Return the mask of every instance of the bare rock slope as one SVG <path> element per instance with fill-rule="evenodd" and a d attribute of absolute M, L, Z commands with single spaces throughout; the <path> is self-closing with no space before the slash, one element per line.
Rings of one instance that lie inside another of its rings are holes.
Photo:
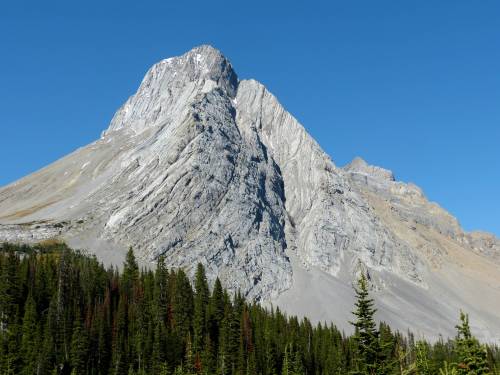
<path fill-rule="evenodd" d="M 500 339 L 500 240 L 486 233 L 465 233 L 453 217 L 437 205 L 428 201 L 418 187 L 396 181 L 391 172 L 356 159 L 344 168 L 338 168 L 306 131 L 261 84 L 253 80 L 238 80 L 230 63 L 217 49 L 202 45 L 181 56 L 160 61 L 148 71 L 138 90 L 118 111 L 100 139 L 43 169 L 0 190 L 0 240 L 32 242 L 59 237 L 78 247 L 89 248 L 106 262 L 118 262 L 126 247 L 133 246 L 145 263 L 164 253 L 170 266 L 183 267 L 192 273 L 197 262 L 205 264 L 211 281 L 218 275 L 228 288 L 241 290 L 249 297 L 278 304 L 291 313 L 310 316 L 315 320 L 332 320 L 341 324 L 348 320 L 353 296 L 351 283 L 361 269 L 368 270 L 381 317 L 402 329 L 410 327 L 431 337 L 451 334 L 460 307 L 470 311 L 480 336 L 492 340 Z"/>

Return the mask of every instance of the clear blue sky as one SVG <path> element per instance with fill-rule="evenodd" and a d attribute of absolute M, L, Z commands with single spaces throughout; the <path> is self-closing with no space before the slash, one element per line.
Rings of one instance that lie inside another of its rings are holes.
<path fill-rule="evenodd" d="M 500 234 L 500 2 L 496 1 L 296 1 L 177 1 L 174 6 L 168 1 L 20 1 L 4 1 L 0 6 L 0 185 L 4 185 L 42 167 L 77 148 L 96 139 L 107 126 L 114 112 L 137 87 L 149 66 L 161 59 L 180 54 L 199 44 L 209 43 L 220 49 L 232 62 L 241 78 L 254 78 L 264 83 L 302 123 L 340 166 L 358 155 L 370 162 L 393 170 L 399 179 L 413 182 L 422 187 L 429 198 L 438 202 L 459 218 L 466 229 L 483 229 Z"/>

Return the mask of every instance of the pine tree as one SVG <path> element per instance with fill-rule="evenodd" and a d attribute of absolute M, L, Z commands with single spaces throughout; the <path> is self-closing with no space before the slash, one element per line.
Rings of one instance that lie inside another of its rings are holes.
<path fill-rule="evenodd" d="M 374 320 L 374 315 L 376 311 L 373 299 L 369 297 L 367 277 L 362 273 L 355 290 L 356 298 L 354 315 L 356 319 L 352 324 L 355 328 L 355 332 L 353 338 L 356 344 L 357 351 L 356 366 L 352 374 L 378 374 L 380 369 L 379 356 L 380 347 L 379 342 L 379 333 L 376 328 L 376 324 Z"/>
<path fill-rule="evenodd" d="M 470 329 L 468 316 L 462 312 L 460 314 L 460 324 L 456 326 L 458 333 L 456 340 L 457 350 L 459 361 L 457 365 L 457 373 L 460 374 L 475 375 L 490 374 L 486 357 L 486 349 L 480 345 L 476 338 L 472 336 Z"/>

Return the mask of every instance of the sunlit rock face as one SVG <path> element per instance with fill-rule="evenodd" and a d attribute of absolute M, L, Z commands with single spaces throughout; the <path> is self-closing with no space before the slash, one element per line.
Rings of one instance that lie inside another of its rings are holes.
<path fill-rule="evenodd" d="M 470 311 L 480 336 L 491 339 L 500 338 L 500 242 L 496 237 L 479 232 L 465 233 L 455 218 L 436 204 L 429 202 L 417 186 L 396 181 L 392 171 L 369 165 L 359 157 L 343 168 L 338 167 L 307 132 L 263 85 L 253 80 L 239 80 L 230 62 L 217 50 L 209 46 L 200 46 L 183 55 L 160 61 L 148 71 L 138 90 L 117 112 L 100 139 L 39 171 L 0 190 L 0 241 L 35 242 L 52 238 L 64 239 L 74 246 L 94 251 L 105 263 L 119 262 L 130 245 L 145 264 L 164 254 L 170 267 L 182 267 L 192 274 L 197 263 L 205 264 L 210 281 L 219 276 L 226 287 L 256 299 L 276 303 L 291 313 L 310 316 L 314 320 L 333 320 L 340 325 L 348 320 L 352 301 L 352 282 L 362 269 L 368 272 L 381 317 L 402 329 L 409 327 L 430 337 L 438 333 L 451 334 L 460 307 Z M 478 288 L 486 299 L 478 298 Z"/>

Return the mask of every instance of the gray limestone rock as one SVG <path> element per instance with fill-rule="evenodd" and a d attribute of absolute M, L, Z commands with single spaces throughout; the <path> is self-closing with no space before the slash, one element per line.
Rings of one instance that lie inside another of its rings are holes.
<path fill-rule="evenodd" d="M 344 168 L 338 168 L 320 146 L 264 86 L 253 80 L 238 80 L 230 63 L 217 49 L 202 45 L 182 55 L 161 61 L 148 71 L 138 90 L 117 112 L 101 138 L 31 175 L 0 189 L 0 240 L 31 243 L 53 238 L 66 240 L 71 245 L 94 251 L 105 263 L 118 261 L 129 246 L 133 246 L 143 263 L 150 264 L 160 255 L 165 255 L 169 267 L 184 267 L 192 275 L 198 262 L 205 265 L 210 280 L 220 277 L 225 286 L 234 291 L 240 290 L 249 298 L 276 303 L 291 313 L 310 316 L 315 321 L 329 319 L 341 323 L 348 320 L 353 297 L 351 283 L 362 268 L 369 273 L 381 317 L 401 329 L 411 328 L 430 337 L 436 333 L 451 334 L 459 308 L 471 311 L 480 336 L 493 340 L 500 339 L 500 246 L 497 237 L 480 233 L 465 233 L 455 218 L 436 204 L 429 201 L 416 185 L 397 182 L 391 171 L 370 165 L 358 158 Z M 486 299 L 477 299 L 477 288 Z"/>

